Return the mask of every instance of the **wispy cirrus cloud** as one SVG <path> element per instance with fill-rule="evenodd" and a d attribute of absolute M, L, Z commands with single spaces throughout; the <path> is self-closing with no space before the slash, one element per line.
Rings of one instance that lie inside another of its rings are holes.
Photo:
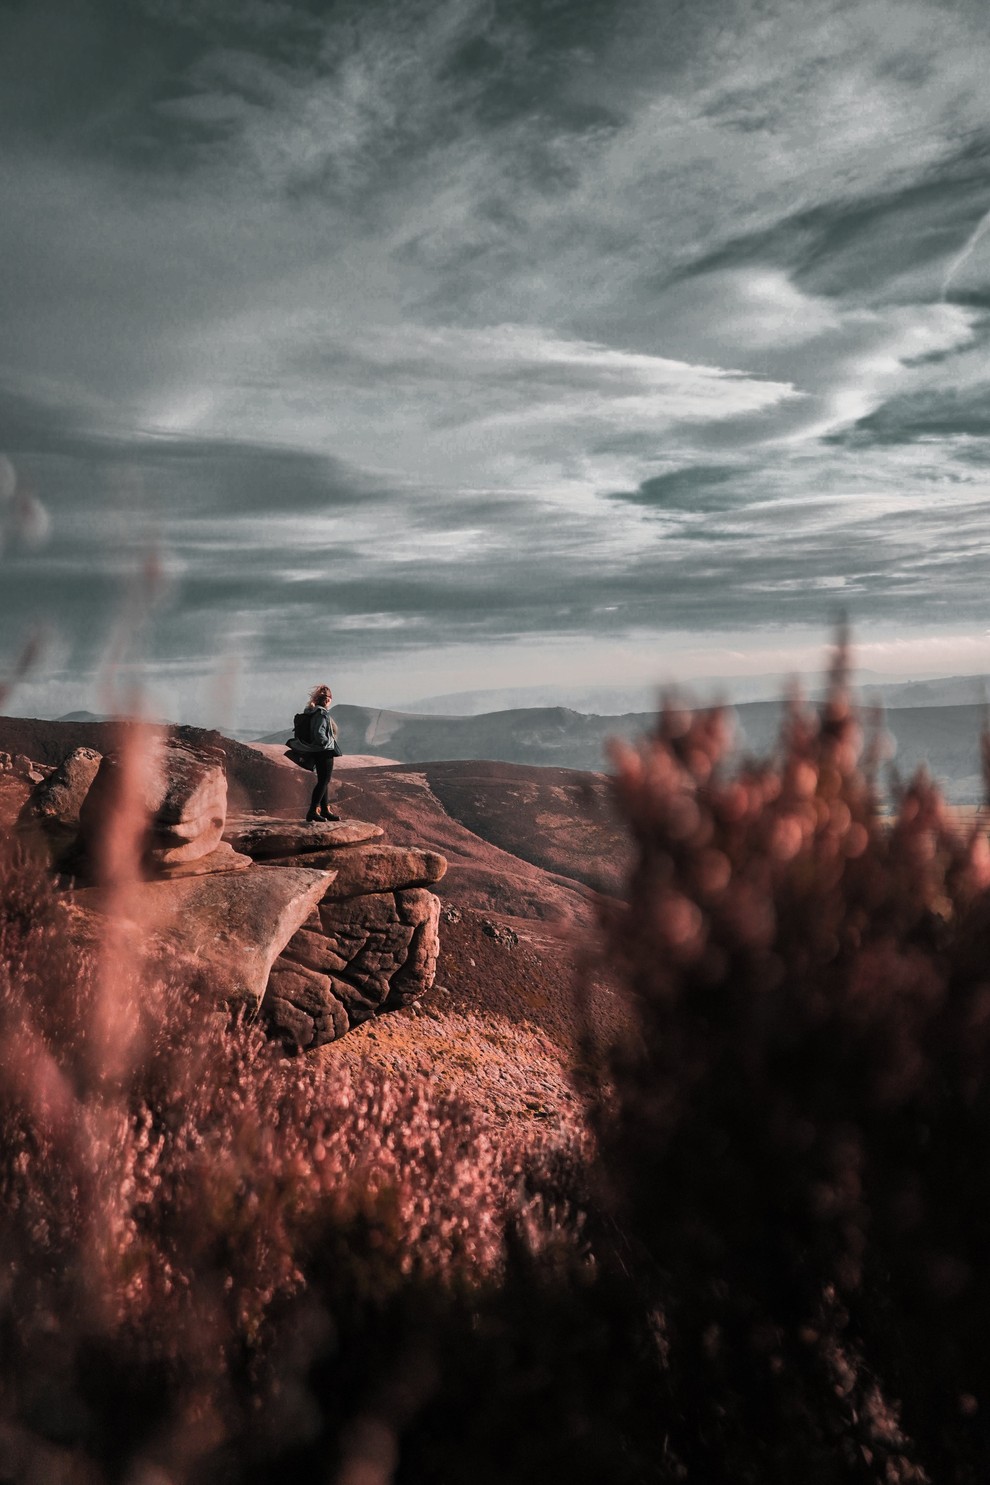
<path fill-rule="evenodd" d="M 979 7 L 922 0 L 814 0 L 796 9 L 723 0 L 706 7 L 425 0 L 376 6 L 150 0 L 123 8 L 52 1 L 9 9 L 0 23 L 2 329 L 0 442 L 51 498 L 54 543 L 13 572 L 3 602 L 14 607 L 52 580 L 70 628 L 109 599 L 94 552 L 134 552 L 153 530 L 174 555 L 174 594 L 161 621 L 159 660 L 194 666 L 211 613 L 258 663 L 280 645 L 303 665 L 318 649 L 328 587 L 347 619 L 342 648 L 360 674 L 363 656 L 438 655 L 468 632 L 494 647 L 541 634 L 549 647 L 592 633 L 665 635 L 682 625 L 749 631 L 783 620 L 820 622 L 835 591 L 876 622 L 939 625 L 947 614 L 977 617 L 982 603 L 985 355 L 990 297 L 990 138 L 984 84 L 990 49 Z"/>

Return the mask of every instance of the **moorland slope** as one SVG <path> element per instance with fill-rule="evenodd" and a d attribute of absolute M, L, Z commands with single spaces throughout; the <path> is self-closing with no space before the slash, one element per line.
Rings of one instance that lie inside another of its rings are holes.
<path fill-rule="evenodd" d="M 617 893 L 628 858 L 628 845 L 611 812 L 608 779 L 575 771 L 492 763 L 450 762 L 343 769 L 335 780 L 331 801 L 340 814 L 375 820 L 397 845 L 428 842 L 448 859 L 447 875 L 433 889 L 442 900 L 437 986 L 418 1005 L 358 1031 L 321 1055 L 352 1061 L 363 1057 L 391 1069 L 428 1068 L 441 1082 L 506 1120 L 559 1118 L 573 1102 L 583 1081 L 598 1078 L 596 1050 L 621 1035 L 626 1018 L 609 966 L 598 954 L 597 906 L 605 894 Z"/>

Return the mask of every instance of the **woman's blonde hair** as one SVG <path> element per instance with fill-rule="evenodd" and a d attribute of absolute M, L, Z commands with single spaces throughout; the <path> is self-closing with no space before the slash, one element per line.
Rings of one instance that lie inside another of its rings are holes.
<path fill-rule="evenodd" d="M 314 688 L 310 695 L 310 704 L 317 707 L 326 707 L 332 699 L 332 695 L 331 688 L 325 684 L 321 684 Z"/>

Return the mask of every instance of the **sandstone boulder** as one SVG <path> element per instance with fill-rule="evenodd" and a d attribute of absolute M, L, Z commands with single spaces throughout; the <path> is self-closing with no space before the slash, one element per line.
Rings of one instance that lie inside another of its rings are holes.
<path fill-rule="evenodd" d="M 415 1002 L 434 982 L 439 945 L 439 899 L 425 889 L 409 889 L 391 893 L 376 893 L 337 901 L 324 898 L 315 916 L 310 916 L 291 938 L 279 960 L 283 968 L 290 964 L 323 977 L 327 982 L 324 991 L 345 1007 L 349 1027 L 359 1024 L 380 1012 Z"/>
<path fill-rule="evenodd" d="M 12 763 L 12 770 L 21 777 L 34 784 L 41 784 L 52 771 L 50 767 L 37 762 L 22 754 L 14 756 Z"/>
<path fill-rule="evenodd" d="M 167 736 L 149 736 L 142 743 L 142 767 L 137 770 L 136 785 L 139 795 L 137 802 L 151 818 L 164 827 L 213 814 L 219 803 L 226 804 L 226 782 L 223 756 L 219 749 L 209 748 L 197 749 L 190 745 L 175 742 Z M 121 757 L 117 754 L 106 754 L 87 801 L 88 807 L 101 808 L 105 794 L 115 803 L 121 792 Z"/>
<path fill-rule="evenodd" d="M 19 838 L 31 857 L 50 868 L 63 868 L 70 859 L 78 831 L 80 810 L 99 768 L 101 756 L 96 750 L 82 747 L 74 750 L 53 771 L 36 781 L 18 816 L 16 826 Z"/>
<path fill-rule="evenodd" d="M 218 1000 L 258 1007 L 265 992 L 272 967 L 279 954 L 325 893 L 332 872 L 251 865 L 250 869 L 133 884 L 126 898 L 126 912 L 150 934 L 173 946 L 188 962 L 203 969 L 203 987 L 211 990 Z M 75 902 L 88 909 L 118 913 L 121 905 L 116 895 L 99 888 L 86 888 L 74 893 Z"/>
<path fill-rule="evenodd" d="M 227 788 L 221 751 L 213 748 L 196 749 L 167 738 L 149 738 L 133 778 L 127 777 L 119 755 L 104 755 L 81 808 L 79 836 L 82 859 L 99 859 L 101 842 L 125 803 L 148 820 L 143 843 L 144 861 L 152 868 L 198 860 L 214 852 L 220 844 L 225 821 Z"/>
<path fill-rule="evenodd" d="M 237 850 L 258 859 L 294 856 L 333 851 L 338 847 L 376 839 L 383 834 L 381 827 L 367 822 L 347 819 L 336 822 L 310 822 L 261 817 L 228 820 L 223 838 Z"/>
<path fill-rule="evenodd" d="M 212 748 L 196 748 L 167 740 L 160 754 L 160 768 L 154 791 L 149 800 L 149 810 L 158 826 L 164 830 L 193 821 L 220 816 L 223 822 L 226 817 L 227 784 L 222 750 Z"/>
<path fill-rule="evenodd" d="M 73 833 L 78 829 L 81 808 L 99 769 L 102 755 L 93 748 L 79 747 L 71 752 L 46 778 L 33 789 L 22 815 L 45 823 L 51 822 Z"/>

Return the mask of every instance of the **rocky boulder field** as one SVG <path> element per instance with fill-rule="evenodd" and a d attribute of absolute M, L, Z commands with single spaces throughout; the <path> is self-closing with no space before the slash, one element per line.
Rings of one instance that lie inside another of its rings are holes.
<path fill-rule="evenodd" d="M 601 775 L 512 764 L 338 765 L 330 799 L 340 823 L 303 823 L 311 777 L 270 748 L 245 746 L 216 733 L 177 727 L 155 742 L 156 760 L 140 788 L 148 825 L 141 847 L 144 877 L 127 903 L 155 944 L 187 964 L 191 980 L 226 1003 L 246 1002 L 290 1048 L 347 1063 L 428 1072 L 441 1090 L 456 1092 L 507 1124 L 563 1121 L 599 1074 L 596 1048 L 621 1034 L 626 1014 L 596 947 L 598 908 L 619 888 L 629 849 L 611 814 L 607 780 Z M 83 939 L 94 932 L 94 915 L 120 909 L 113 881 L 113 852 L 99 830 L 121 788 L 121 731 L 112 724 L 0 720 L 0 824 L 43 855 L 65 886 L 65 932 Z"/>

